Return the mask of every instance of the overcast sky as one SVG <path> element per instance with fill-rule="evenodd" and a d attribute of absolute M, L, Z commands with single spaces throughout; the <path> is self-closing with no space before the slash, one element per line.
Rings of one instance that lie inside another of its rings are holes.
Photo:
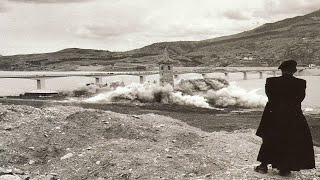
<path fill-rule="evenodd" d="M 320 9 L 320 0 L 0 0 L 0 54 L 5 55 L 50 52 L 72 47 L 109 50 L 114 51 L 124 51 L 142 47 L 156 42 L 184 40 L 202 40 L 236 33 L 252 29 L 268 22 L 273 22 L 290 17 L 306 14 Z"/>

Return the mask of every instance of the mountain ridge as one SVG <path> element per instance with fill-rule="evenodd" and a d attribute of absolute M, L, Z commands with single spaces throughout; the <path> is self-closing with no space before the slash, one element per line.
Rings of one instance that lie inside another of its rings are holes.
<path fill-rule="evenodd" d="M 291 59 L 297 60 L 300 65 L 315 64 L 320 65 L 320 10 L 302 16 L 298 16 L 271 23 L 267 23 L 251 30 L 232 35 L 197 41 L 182 41 L 154 43 L 143 47 L 127 51 L 119 52 L 114 52 L 105 50 L 69 48 L 50 53 L 31 54 L 7 56 L 0 56 L 0 70 L 77 70 L 81 67 L 90 66 L 100 66 L 99 70 L 138 69 L 156 68 L 159 60 L 166 47 L 169 54 L 174 61 L 175 66 L 273 66 L 277 66 L 281 61 Z"/>

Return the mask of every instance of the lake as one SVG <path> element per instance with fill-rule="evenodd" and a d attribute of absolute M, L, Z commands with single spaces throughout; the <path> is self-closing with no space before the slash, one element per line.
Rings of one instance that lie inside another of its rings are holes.
<path fill-rule="evenodd" d="M 228 78 L 225 77 L 223 73 L 212 73 L 207 75 L 208 78 L 226 78 L 230 82 L 236 82 L 237 85 L 249 91 L 251 90 L 260 89 L 256 92 L 261 95 L 265 95 L 264 91 L 265 79 L 267 77 L 271 77 L 271 74 L 264 74 L 264 79 L 259 79 L 259 73 L 248 73 L 248 80 L 243 80 L 243 73 L 230 73 Z M 2 78 L 0 81 L 0 96 L 18 95 L 25 92 L 35 90 L 36 88 L 36 81 L 28 79 L 6 79 Z M 45 84 L 47 90 L 55 91 L 68 90 L 72 90 L 78 87 L 83 86 L 88 83 L 94 83 L 96 79 L 88 77 L 64 77 L 60 78 L 55 78 L 47 79 Z M 320 112 L 320 93 L 318 92 L 320 88 L 320 76 L 300 76 L 298 77 L 307 80 L 307 86 L 306 97 L 302 104 L 303 108 L 310 108 L 314 110 L 313 112 Z M 117 76 L 104 77 L 102 80 L 103 83 L 108 83 L 116 81 L 121 81 L 127 84 L 134 82 L 139 83 L 139 76 L 134 76 L 121 75 Z M 48 72 L 22 72 L 4 71 L 0 71 L 0 75 L 21 74 L 27 74 L 50 73 Z M 179 79 L 193 79 L 202 78 L 201 74 L 192 73 L 188 74 L 179 75 Z M 145 82 L 151 82 L 158 81 L 159 75 L 151 75 L 146 77 Z M 73 73 L 71 72 L 63 72 L 66 73 Z M 58 73 L 56 72 L 49 72 L 52 73 Z"/>

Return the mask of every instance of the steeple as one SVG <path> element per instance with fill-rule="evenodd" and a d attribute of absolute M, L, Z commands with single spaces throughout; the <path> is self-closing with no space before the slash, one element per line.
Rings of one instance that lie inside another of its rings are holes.
<path fill-rule="evenodd" d="M 165 48 L 163 56 L 159 62 L 159 81 L 161 86 L 166 86 L 164 85 L 169 84 L 173 86 L 174 86 L 173 69 L 173 62 L 175 62 L 171 59 L 170 58 L 168 53 L 167 48 Z"/>
<path fill-rule="evenodd" d="M 173 64 L 174 62 L 171 58 L 170 60 L 169 54 L 167 50 L 167 46 L 164 50 L 163 56 L 162 57 L 159 62 L 159 64 Z"/>

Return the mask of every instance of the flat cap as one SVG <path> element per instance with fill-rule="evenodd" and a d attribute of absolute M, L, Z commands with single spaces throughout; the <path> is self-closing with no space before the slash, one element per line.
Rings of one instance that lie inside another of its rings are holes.
<path fill-rule="evenodd" d="M 283 70 L 287 70 L 296 72 L 297 71 L 296 66 L 297 66 L 297 62 L 294 60 L 289 60 L 282 62 L 280 66 L 277 68 Z"/>

